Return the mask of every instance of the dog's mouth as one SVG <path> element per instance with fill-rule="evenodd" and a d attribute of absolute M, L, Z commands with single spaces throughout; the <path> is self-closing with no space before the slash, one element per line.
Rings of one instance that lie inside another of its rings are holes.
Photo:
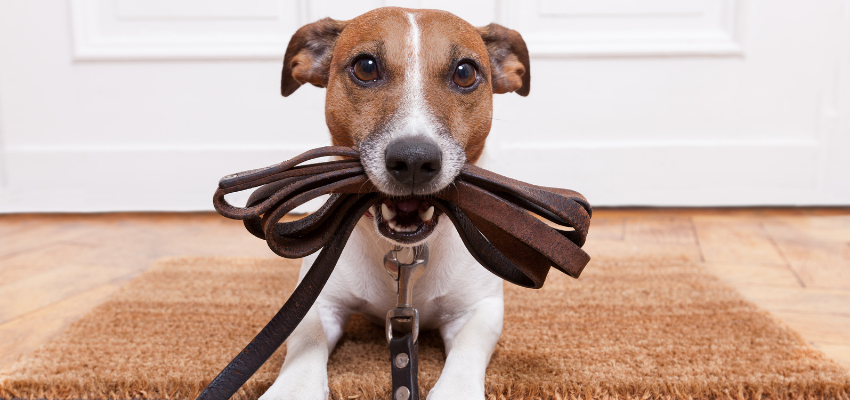
<path fill-rule="evenodd" d="M 368 216 L 374 218 L 379 233 L 386 238 L 401 244 L 411 245 L 416 244 L 427 238 L 434 230 L 442 212 L 427 200 L 415 197 L 407 197 L 405 198 L 385 198 L 370 208 Z"/>

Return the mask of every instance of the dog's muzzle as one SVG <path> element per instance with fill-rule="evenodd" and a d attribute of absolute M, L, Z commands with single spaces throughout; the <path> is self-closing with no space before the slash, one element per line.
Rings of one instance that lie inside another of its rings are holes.
<path fill-rule="evenodd" d="M 393 135 L 385 132 L 371 136 L 358 145 L 360 157 L 364 170 L 378 191 L 388 197 L 433 196 L 450 186 L 466 164 L 466 155 L 464 149 L 450 135 L 442 134 L 437 135 L 405 134 Z"/>
<path fill-rule="evenodd" d="M 439 174 L 442 168 L 442 152 L 434 141 L 424 136 L 411 136 L 394 139 L 387 147 L 385 155 L 387 172 L 397 185 L 404 187 L 410 187 L 412 193 L 418 193 L 430 185 Z"/>

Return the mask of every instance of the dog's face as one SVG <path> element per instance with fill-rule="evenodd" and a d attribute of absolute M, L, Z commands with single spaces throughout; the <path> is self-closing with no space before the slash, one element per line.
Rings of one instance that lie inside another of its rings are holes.
<path fill-rule="evenodd" d="M 408 245 L 421 243 L 429 237 L 441 214 L 427 201 L 427 196 L 446 188 L 455 178 L 465 162 L 475 162 L 480 156 L 491 126 L 493 93 L 517 92 L 525 97 L 530 90 L 530 72 L 526 47 L 519 33 L 494 24 L 478 29 L 450 13 L 434 10 L 416 10 L 388 7 L 374 10 L 349 21 L 322 20 L 301 28 L 290 41 L 284 61 L 281 89 L 285 97 L 305 83 L 327 88 L 326 119 L 334 145 L 358 148 L 367 176 L 386 197 L 370 214 L 380 234 L 397 244 Z"/>

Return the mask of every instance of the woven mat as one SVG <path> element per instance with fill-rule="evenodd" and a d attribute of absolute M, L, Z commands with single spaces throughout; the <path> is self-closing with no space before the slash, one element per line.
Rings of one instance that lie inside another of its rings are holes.
<path fill-rule="evenodd" d="M 850 373 L 804 343 L 798 336 L 699 267 L 670 260 L 604 260 L 597 256 L 577 282 L 553 271 L 541 291 L 505 285 L 505 329 L 487 372 L 487 390 L 489 399 L 705 398 L 738 399 L 850 398 Z M 162 260 L 40 350 L 19 360 L 0 380 L 0 398 L 89 399 L 123 398 L 192 399 L 273 315 L 294 287 L 299 262 L 280 259 L 183 258 Z M 328 364 L 331 398 L 335 399 L 389 399 L 388 349 L 381 329 L 355 315 Z M 420 338 L 420 380 L 424 396 L 437 379 L 445 356 L 439 335 L 431 331 Z M 234 398 L 241 400 L 256 399 L 275 379 L 286 350 L 282 348 Z"/>

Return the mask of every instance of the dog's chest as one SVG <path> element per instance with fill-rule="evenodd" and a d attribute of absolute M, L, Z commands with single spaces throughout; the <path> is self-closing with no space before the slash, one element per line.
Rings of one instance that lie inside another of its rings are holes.
<path fill-rule="evenodd" d="M 478 264 L 465 248 L 451 223 L 441 227 L 441 239 L 430 245 L 430 256 L 424 273 L 413 285 L 413 302 L 420 315 L 420 323 L 423 329 L 433 329 L 445 322 L 472 310 L 477 302 L 484 298 L 496 296 L 501 297 L 502 281 Z M 358 227 L 352 234 L 350 245 L 343 254 L 326 290 L 336 304 L 356 313 L 361 313 L 375 323 L 382 324 L 388 311 L 397 306 L 397 283 L 386 271 L 382 264 L 384 254 L 391 249 L 377 246 L 369 225 Z"/>

